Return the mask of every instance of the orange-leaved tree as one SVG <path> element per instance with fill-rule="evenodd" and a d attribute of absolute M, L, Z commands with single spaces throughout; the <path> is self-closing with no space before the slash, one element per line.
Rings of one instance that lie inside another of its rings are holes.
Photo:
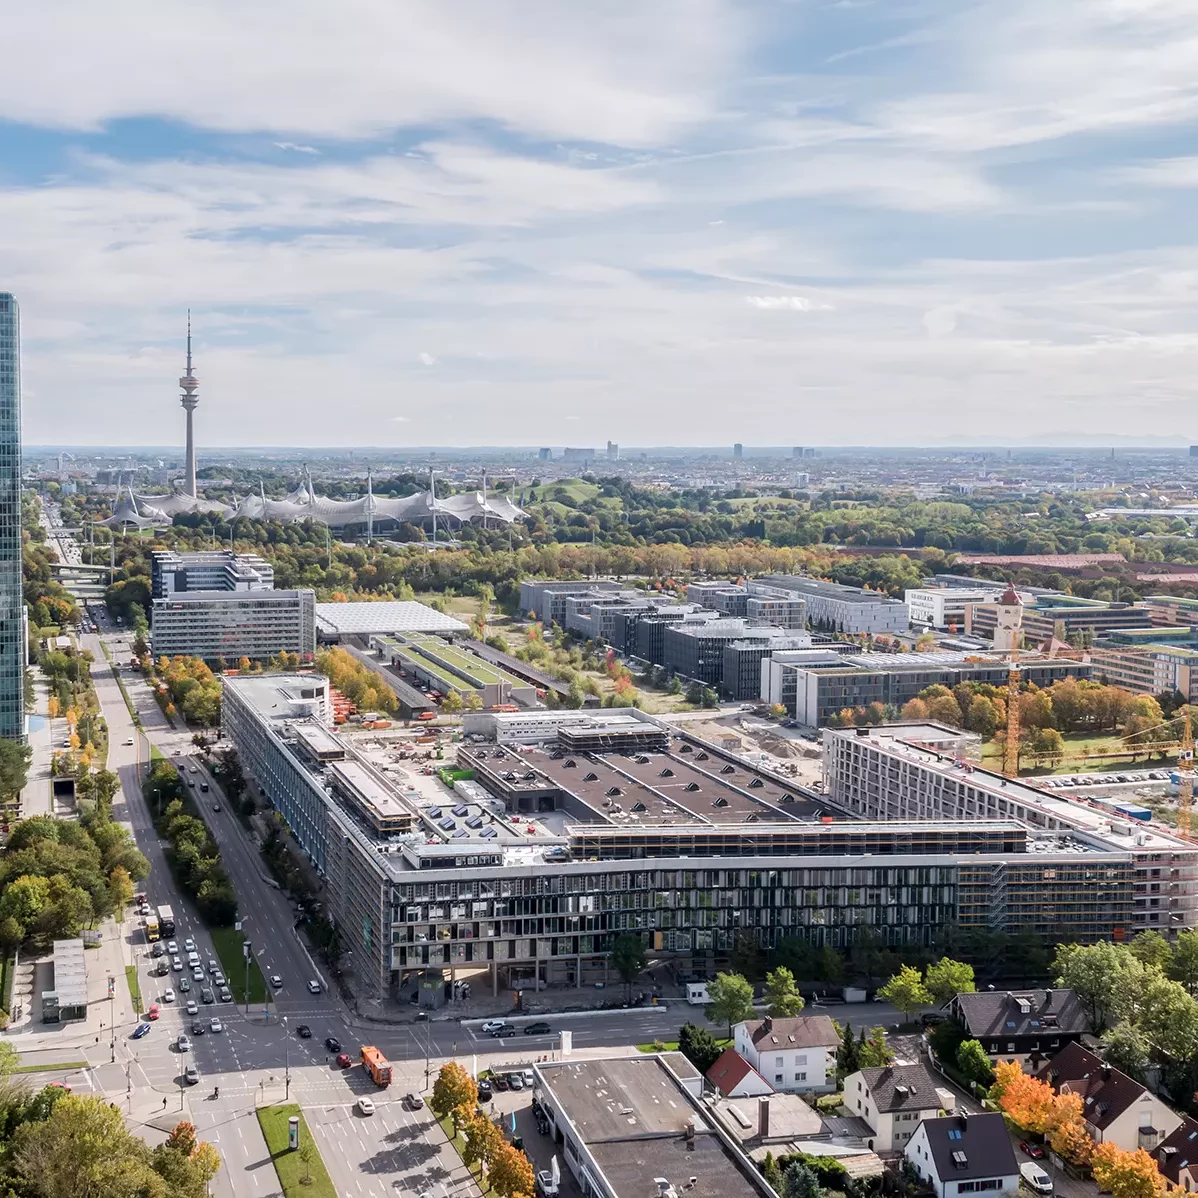
<path fill-rule="evenodd" d="M 995 1083 L 990 1095 L 1016 1125 L 1027 1131 L 1044 1135 L 1054 1124 L 1053 1116 L 1056 1096 L 1050 1086 L 1026 1074 L 1017 1063 L 999 1062 L 995 1067 Z"/>
<path fill-rule="evenodd" d="M 1157 1198 L 1165 1192 L 1166 1184 L 1153 1158 L 1144 1149 L 1128 1152 L 1109 1142 L 1096 1145 L 1093 1153 L 1092 1168 L 1094 1178 L 1100 1189 L 1111 1193 L 1114 1198 Z"/>

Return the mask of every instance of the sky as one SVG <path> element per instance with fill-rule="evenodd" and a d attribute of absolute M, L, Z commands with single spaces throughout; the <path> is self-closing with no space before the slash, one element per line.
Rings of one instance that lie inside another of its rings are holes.
<path fill-rule="evenodd" d="M 157 445 L 179 442 L 186 311 L 192 309 L 199 394 L 197 443 L 210 446 L 603 445 L 1023 443 L 1120 434 L 1198 440 L 1198 5 L 1186 0 L 613 0 L 597 6 L 538 0 L 107 0 L 44 0 L 5 12 L 5 67 L 0 73 L 0 288 L 17 294 L 23 317 L 24 436 L 27 443 Z"/>

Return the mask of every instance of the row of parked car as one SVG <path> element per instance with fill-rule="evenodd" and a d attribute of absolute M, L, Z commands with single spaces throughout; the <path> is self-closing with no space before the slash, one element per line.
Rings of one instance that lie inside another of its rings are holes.
<path fill-rule="evenodd" d="M 1132 773 L 1104 774 L 1089 774 L 1078 776 L 1046 777 L 1038 780 L 1040 784 L 1053 788 L 1086 787 L 1096 785 L 1109 785 L 1121 783 L 1141 783 L 1149 781 L 1167 781 L 1170 777 L 1168 770 L 1153 770 Z"/>

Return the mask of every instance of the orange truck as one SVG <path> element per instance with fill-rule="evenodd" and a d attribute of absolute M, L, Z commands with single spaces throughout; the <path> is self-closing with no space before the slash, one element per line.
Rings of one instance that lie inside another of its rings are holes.
<path fill-rule="evenodd" d="M 383 1087 L 389 1086 L 392 1080 L 392 1067 L 388 1060 L 378 1048 L 373 1046 L 361 1046 L 361 1060 L 364 1067 L 369 1073 L 376 1085 Z"/>

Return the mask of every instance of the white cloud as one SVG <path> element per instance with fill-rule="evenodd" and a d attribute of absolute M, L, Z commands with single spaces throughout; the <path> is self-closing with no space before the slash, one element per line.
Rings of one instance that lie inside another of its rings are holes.
<path fill-rule="evenodd" d="M 270 130 L 336 138 L 370 137 L 400 127 L 485 119 L 540 136 L 640 145 L 654 144 L 713 112 L 712 93 L 745 42 L 745 20 L 724 0 L 661 0 L 650 6 L 615 0 L 600 13 L 547 0 L 464 0 L 450 7 L 433 0 L 388 4 L 367 0 L 261 0 L 251 6 L 231 0 L 168 7 L 151 0 L 113 0 L 101 7 L 84 0 L 59 0 L 55 3 L 21 5 L 5 16 L 4 41 L 22 52 L 8 56 L 0 80 L 0 117 L 65 128 L 95 128 L 109 121 L 152 114 L 224 131 Z"/>
<path fill-rule="evenodd" d="M 317 155 L 321 152 L 314 147 L 290 142 L 281 142 L 277 141 L 272 144 L 282 150 L 311 155 Z"/>
<path fill-rule="evenodd" d="M 814 301 L 802 296 L 787 295 L 777 296 L 749 296 L 745 297 L 750 306 L 763 310 L 781 310 L 805 312 L 833 310 L 831 305 L 818 301 Z"/>
<path fill-rule="evenodd" d="M 431 367 L 436 363 L 436 359 L 431 355 L 426 352 L 422 352 L 418 355 L 418 359 L 425 367 Z"/>

